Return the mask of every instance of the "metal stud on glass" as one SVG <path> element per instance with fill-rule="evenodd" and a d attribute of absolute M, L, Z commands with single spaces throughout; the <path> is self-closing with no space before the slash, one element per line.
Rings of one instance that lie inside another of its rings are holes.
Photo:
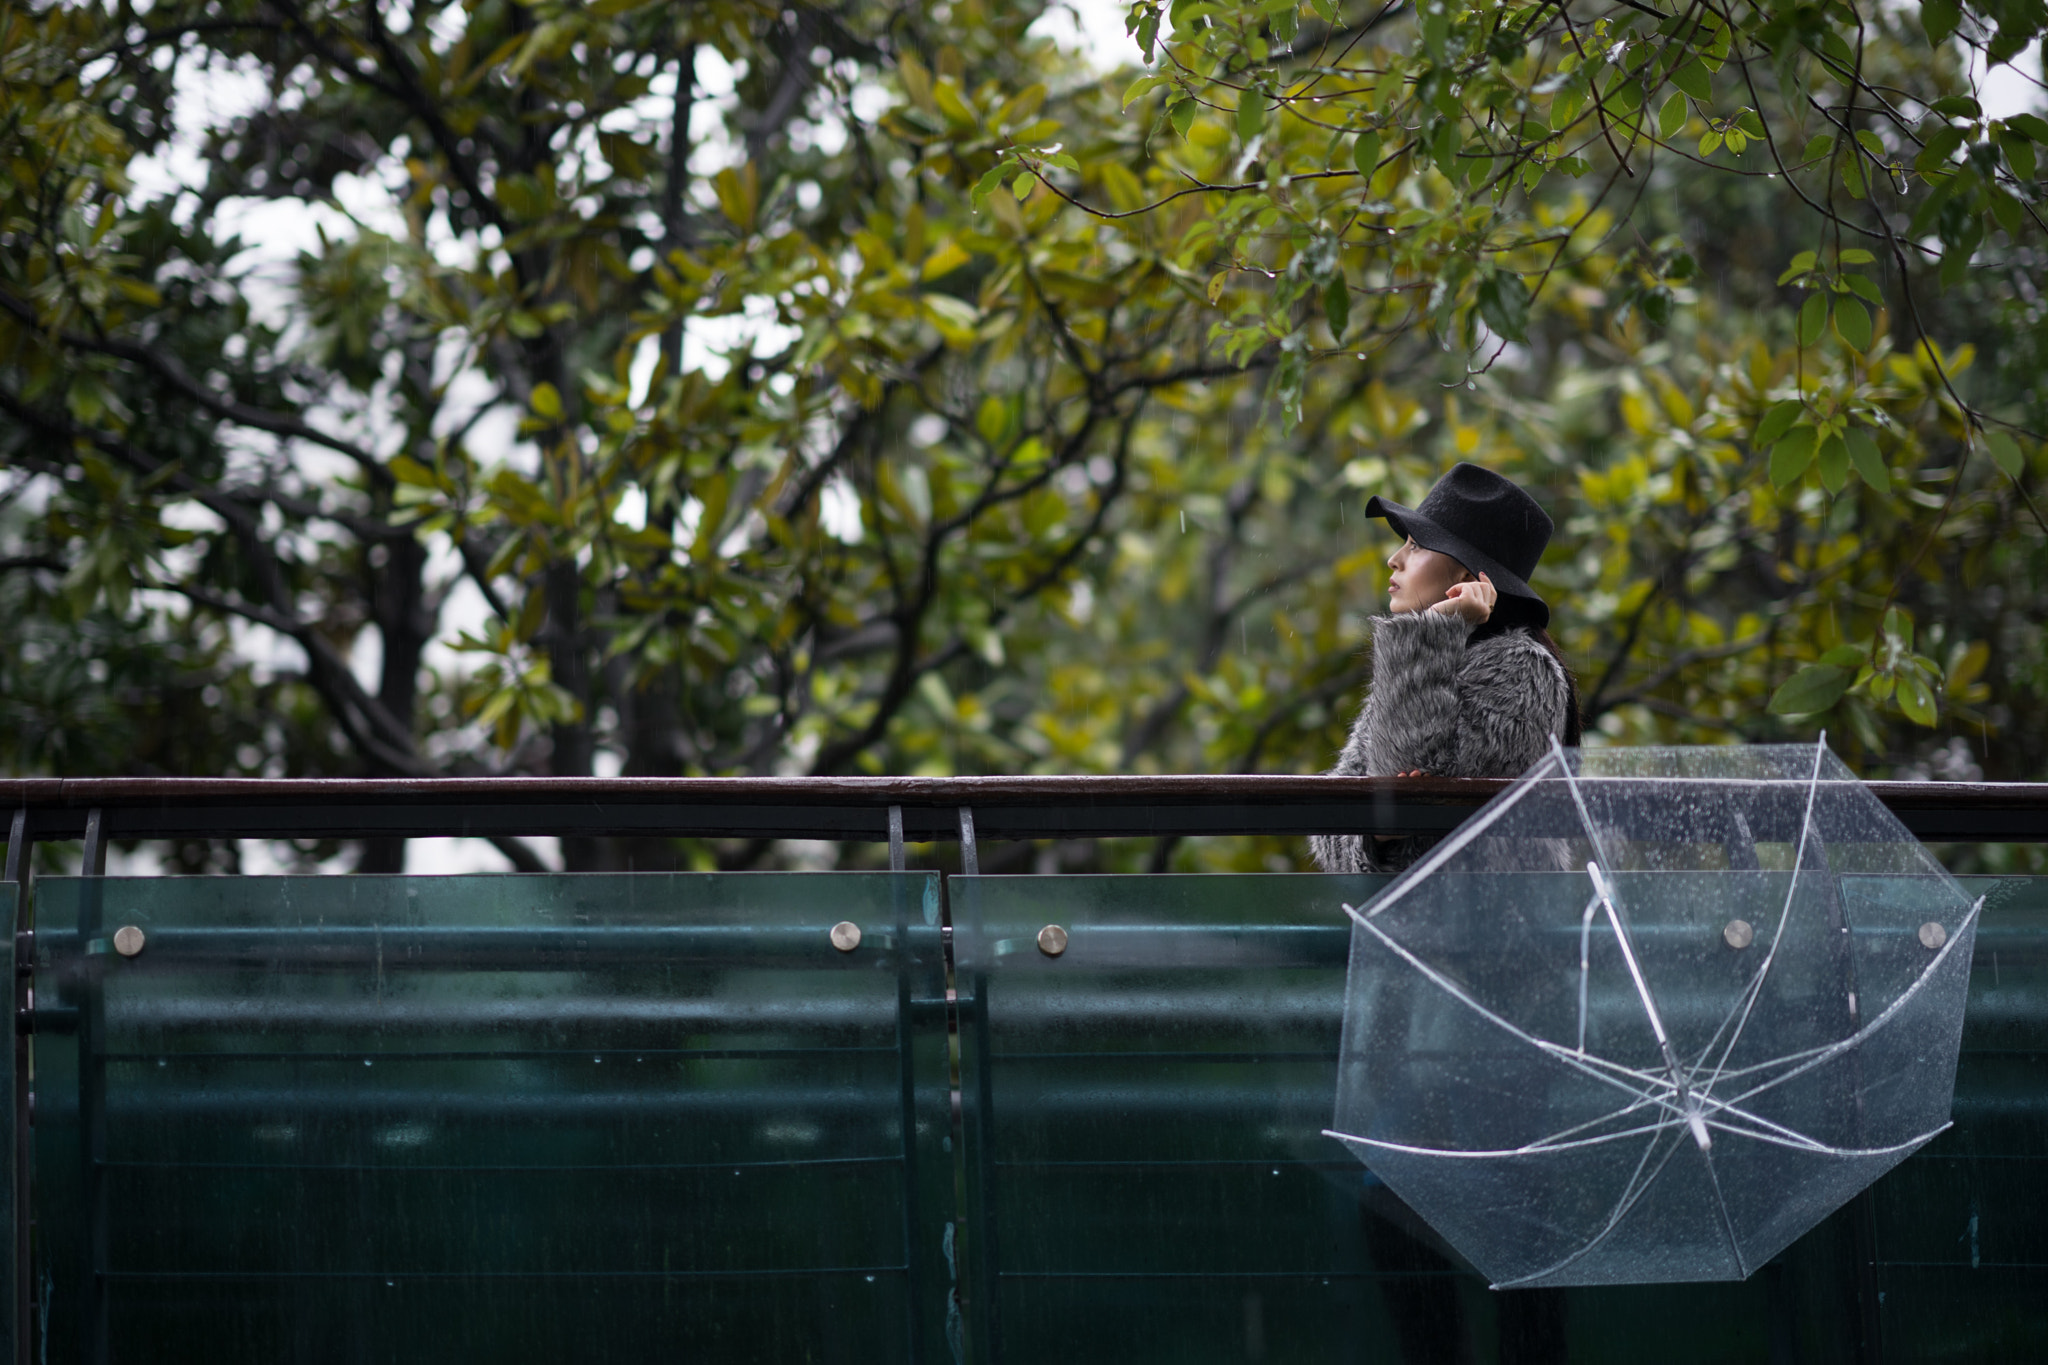
<path fill-rule="evenodd" d="M 858 948 L 862 940 L 862 931 L 858 925 L 850 921 L 841 921 L 833 926 L 830 931 L 830 939 L 833 946 L 842 953 L 850 953 Z"/>
<path fill-rule="evenodd" d="M 1056 924 L 1050 924 L 1043 927 L 1037 934 L 1037 944 L 1042 953 L 1049 957 L 1058 957 L 1066 951 L 1069 940 L 1068 932 L 1062 927 Z"/>

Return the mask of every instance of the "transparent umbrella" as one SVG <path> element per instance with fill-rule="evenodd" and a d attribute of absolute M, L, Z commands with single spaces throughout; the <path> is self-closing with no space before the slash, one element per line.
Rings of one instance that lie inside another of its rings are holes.
<path fill-rule="evenodd" d="M 1978 903 L 1824 745 L 1808 746 L 1555 750 L 1362 909 L 1350 909 L 1354 927 L 1336 1117 L 1331 1131 L 1497 1287 L 1742 1279 L 1948 1125 Z"/>

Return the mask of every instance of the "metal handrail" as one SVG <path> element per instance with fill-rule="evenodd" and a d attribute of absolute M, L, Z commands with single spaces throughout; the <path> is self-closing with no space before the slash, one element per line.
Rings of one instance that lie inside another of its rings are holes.
<path fill-rule="evenodd" d="M 56 778 L 0 779 L 0 819 L 22 811 L 32 840 L 81 839 L 91 810 L 104 811 L 104 837 L 125 839 L 213 837 L 328 838 L 536 835 L 616 835 L 888 840 L 890 807 L 902 812 L 902 837 L 915 842 L 959 840 L 959 811 L 971 808 L 979 838 L 1002 840 L 1219 834 L 1424 833 L 1449 830 L 1507 785 L 1505 779 L 1377 778 L 1294 775 L 600 778 L 564 777 L 476 777 L 421 779 Z M 1875 782 L 1869 787 L 1919 838 L 1954 841 L 2048 841 L 2048 783 Z"/>

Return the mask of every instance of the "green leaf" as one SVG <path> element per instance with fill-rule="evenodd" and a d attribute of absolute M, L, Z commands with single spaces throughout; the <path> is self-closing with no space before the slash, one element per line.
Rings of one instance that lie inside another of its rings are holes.
<path fill-rule="evenodd" d="M 1965 139 L 1964 129 L 1945 125 L 1931 134 L 1914 160 L 1914 168 L 1924 174 L 1947 167 L 1954 152 L 1961 147 Z"/>
<path fill-rule="evenodd" d="M 1981 107 L 1974 98 L 1964 95 L 1958 95 L 1935 100 L 1929 107 L 1934 113 L 1947 117 L 1957 117 L 1975 120 L 1982 117 Z"/>
<path fill-rule="evenodd" d="M 722 211 L 733 224 L 744 232 L 753 230 L 759 206 L 759 186 L 758 173 L 751 162 L 742 167 L 729 167 L 718 172 L 713 181 L 715 192 Z"/>
<path fill-rule="evenodd" d="M 1811 270 L 1816 263 L 1817 256 L 1814 251 L 1808 250 L 1797 253 L 1792 259 L 1786 270 L 1778 278 L 1776 282 L 1781 286 Z"/>
<path fill-rule="evenodd" d="M 1922 24 L 1931 45 L 1939 46 L 1954 32 L 1960 21 L 1961 9 L 1959 0 L 1922 0 Z"/>
<path fill-rule="evenodd" d="M 1855 157 L 1847 157 L 1840 162 L 1840 178 L 1846 191 L 1855 199 L 1860 201 L 1867 198 L 1868 190 L 1864 167 L 1860 159 Z"/>
<path fill-rule="evenodd" d="M 1664 103 L 1659 113 L 1658 124 L 1660 137 L 1668 141 L 1682 131 L 1687 121 L 1689 111 L 1686 96 L 1680 92 L 1674 92 Z"/>
<path fill-rule="evenodd" d="M 1820 658 L 1819 663 L 1852 670 L 1860 669 L 1868 660 L 1868 650 L 1852 645 L 1841 645 L 1826 651 Z"/>
<path fill-rule="evenodd" d="M 1723 141 L 1723 136 L 1721 132 L 1710 129 L 1701 137 L 1698 148 L 1699 156 L 1704 157 L 1709 156 L 1720 147 Z"/>
<path fill-rule="evenodd" d="M 1353 146 L 1353 162 L 1360 174 L 1369 180 L 1376 171 L 1381 154 L 1381 138 L 1377 132 L 1367 131 L 1358 135 Z"/>
<path fill-rule="evenodd" d="M 987 196 L 1000 186 L 1005 178 L 1015 168 L 1015 163 L 1006 159 L 999 162 L 982 176 L 974 188 L 972 195 L 974 203 L 978 206 L 985 200 Z"/>
<path fill-rule="evenodd" d="M 1442 7 L 1429 7 L 1422 14 L 1419 27 L 1425 50 L 1433 61 L 1440 64 L 1445 61 L 1449 32 L 1449 17 Z"/>
<path fill-rule="evenodd" d="M 2033 141 L 2008 127 L 1998 134 L 1998 143 L 2016 177 L 2024 181 L 2035 180 L 2037 173 L 2037 159 Z"/>
<path fill-rule="evenodd" d="M 543 382 L 533 386 L 530 397 L 530 405 L 536 414 L 552 421 L 559 421 L 563 415 L 563 409 L 559 393 L 551 383 Z"/>
<path fill-rule="evenodd" d="M 2009 477 L 2017 480 L 2025 471 L 2025 461 L 2019 446 L 2012 436 L 2002 430 L 1985 433 L 1984 444 L 1997 468 Z"/>
<path fill-rule="evenodd" d="M 1866 428 L 1849 429 L 1844 438 L 1853 468 L 1865 484 L 1880 494 L 1887 494 L 1890 490 L 1889 474 L 1872 433 Z"/>
<path fill-rule="evenodd" d="M 1846 690 L 1854 675 L 1848 669 L 1825 664 L 1813 664 L 1805 667 L 1777 689 L 1769 704 L 1770 713 L 1782 715 L 1806 715 L 1824 711 L 1832 707 Z"/>
<path fill-rule="evenodd" d="M 1838 436 L 1831 436 L 1822 441 L 1815 457 L 1822 485 L 1831 495 L 1840 493 L 1846 488 L 1849 472 L 1849 454 L 1844 440 Z"/>
<path fill-rule="evenodd" d="M 1871 347 L 1873 332 L 1871 316 L 1864 304 L 1852 298 L 1841 298 L 1835 301 L 1834 318 L 1836 329 L 1846 343 L 1860 353 L 1867 353 Z"/>
<path fill-rule="evenodd" d="M 1687 95 L 1704 104 L 1711 101 L 1711 77 L 1699 59 L 1695 58 L 1672 72 L 1670 76 L 1671 83 Z"/>
<path fill-rule="evenodd" d="M 1822 133 L 1809 140 L 1800 157 L 1801 162 L 1810 163 L 1829 154 L 1833 149 L 1835 141 L 1833 135 Z"/>
<path fill-rule="evenodd" d="M 1883 623 L 1884 634 L 1902 651 L 1911 651 L 1914 637 L 1914 625 L 1912 619 L 1902 608 L 1895 606 L 1887 610 Z"/>
<path fill-rule="evenodd" d="M 1194 99 L 1184 98 L 1172 104 L 1168 112 L 1169 121 L 1177 133 L 1184 141 L 1187 137 L 1189 129 L 1198 111 L 1198 107 Z"/>
<path fill-rule="evenodd" d="M 1329 283 L 1324 292 L 1323 299 L 1324 310 L 1334 341 L 1341 343 L 1348 328 L 1350 298 L 1348 286 L 1344 278 L 1340 276 Z"/>
<path fill-rule="evenodd" d="M 1496 334 L 1517 342 L 1525 341 L 1530 298 L 1528 288 L 1518 275 L 1504 272 L 1490 276 L 1480 284 L 1477 293 L 1478 310 L 1482 319 Z"/>
<path fill-rule="evenodd" d="M 1802 347 L 1810 347 L 1817 343 L 1822 333 L 1828 315 L 1828 300 L 1824 294 L 1816 293 L 1809 296 L 1802 306 L 1798 316 L 1797 329 L 1798 344 Z"/>
<path fill-rule="evenodd" d="M 1447 119 L 1438 128 L 1430 143 L 1432 159 L 1442 174 L 1455 180 L 1454 168 L 1462 144 L 1461 129 L 1456 119 Z"/>
<path fill-rule="evenodd" d="M 1752 440 L 1753 447 L 1757 449 L 1767 448 L 1781 439 L 1804 413 L 1804 404 L 1798 400 L 1785 400 L 1775 404 L 1766 411 L 1757 428 Z"/>
<path fill-rule="evenodd" d="M 1247 89 L 1241 94 L 1236 113 L 1236 125 L 1240 139 L 1248 143 L 1264 128 L 1267 110 L 1267 103 L 1264 94 L 1255 89 Z"/>
<path fill-rule="evenodd" d="M 1769 473 L 1774 485 L 1783 488 L 1795 482 L 1802 477 L 1813 460 L 1817 433 L 1812 426 L 1798 425 L 1772 447 L 1769 463 Z"/>
<path fill-rule="evenodd" d="M 976 415 L 976 431 L 989 443 L 999 443 L 1010 427 L 1014 416 L 1012 406 L 991 393 L 983 398 Z"/>
<path fill-rule="evenodd" d="M 1574 121 L 1583 102 L 1585 93 L 1583 86 L 1574 83 L 1557 91 L 1553 98 L 1550 110 L 1550 127 L 1561 131 Z"/>
<path fill-rule="evenodd" d="M 1020 203 L 1026 200 L 1038 183 L 1038 177 L 1030 171 L 1025 171 L 1017 176 L 1011 187 L 1015 199 Z"/>
<path fill-rule="evenodd" d="M 1935 698 L 1927 682 L 1917 670 L 1910 670 L 1899 675 L 1895 697 L 1901 711 L 1916 724 L 1931 728 L 1937 723 L 1938 710 Z"/>
<path fill-rule="evenodd" d="M 2004 121 L 2008 129 L 2018 131 L 2037 144 L 2048 145 L 2048 120 L 2031 113 L 2021 113 L 2008 116 Z"/>
<path fill-rule="evenodd" d="M 1147 74 L 1139 77 L 1128 86 L 1123 97 L 1122 106 L 1126 111 L 1132 103 L 1161 85 L 1167 83 L 1167 78 L 1159 74 Z"/>

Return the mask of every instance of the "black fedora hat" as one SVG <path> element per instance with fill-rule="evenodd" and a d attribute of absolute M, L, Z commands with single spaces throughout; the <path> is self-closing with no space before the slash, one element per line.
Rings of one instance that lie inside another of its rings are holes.
<path fill-rule="evenodd" d="M 1424 548 L 1451 556 L 1473 573 L 1486 573 L 1499 592 L 1529 603 L 1519 614 L 1540 628 L 1548 623 L 1548 607 L 1528 583 L 1553 532 L 1553 521 L 1527 492 L 1498 473 L 1461 461 L 1439 480 L 1415 510 L 1374 495 L 1367 503 L 1367 516 L 1385 518 L 1395 530 Z"/>

